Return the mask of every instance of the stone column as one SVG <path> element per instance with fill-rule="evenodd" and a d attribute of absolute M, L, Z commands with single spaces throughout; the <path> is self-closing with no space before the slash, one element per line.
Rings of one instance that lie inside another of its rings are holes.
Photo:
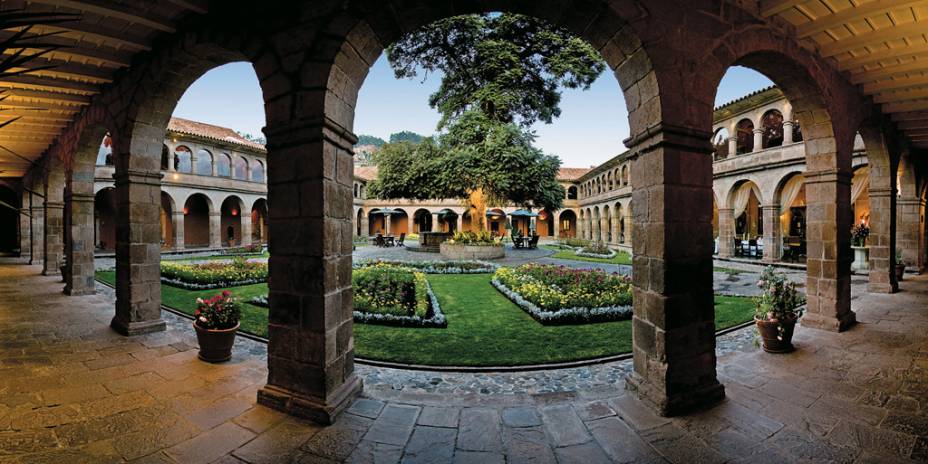
<path fill-rule="evenodd" d="M 894 194 L 895 176 L 890 172 L 883 174 L 880 166 L 871 161 L 870 168 L 870 185 L 869 189 L 870 209 L 870 234 L 867 240 L 869 251 L 870 264 L 868 291 L 874 293 L 893 293 L 899 290 L 894 268 L 895 260 L 894 252 L 896 248 L 896 198 Z"/>
<path fill-rule="evenodd" d="M 591 227 L 592 233 L 591 240 L 596 241 L 601 241 L 601 223 L 602 219 L 601 218 L 591 222 L 593 222 Z"/>
<path fill-rule="evenodd" d="M 724 398 L 724 387 L 717 381 L 716 368 L 713 284 L 712 179 L 711 134 L 693 129 L 658 125 L 649 126 L 658 129 L 625 141 L 633 152 L 632 177 L 636 181 L 632 199 L 633 215 L 636 233 L 633 242 L 633 274 L 634 294 L 633 337 L 634 370 L 627 380 L 627 388 L 636 393 L 637 397 L 663 415 L 675 415 L 718 402 Z"/>
<path fill-rule="evenodd" d="M 45 199 L 33 194 L 30 209 L 32 214 L 30 232 L 31 230 L 32 252 L 30 259 L 30 264 L 36 265 L 44 262 L 44 218 L 45 214 L 44 203 Z"/>
<path fill-rule="evenodd" d="M 920 232 L 920 211 L 922 204 L 919 198 L 912 196 L 908 196 L 905 191 L 902 197 L 898 198 L 896 202 L 897 217 L 896 248 L 901 251 L 902 258 L 902 262 L 909 266 L 915 266 L 917 269 L 921 267 L 921 262 L 919 250 Z M 871 221 L 874 209 L 871 202 Z"/>
<path fill-rule="evenodd" d="M 775 204 L 773 205 L 766 205 L 762 206 L 763 221 L 764 229 L 764 240 L 763 261 L 770 263 L 779 261 L 782 255 L 782 237 L 780 219 L 780 205 Z"/>
<path fill-rule="evenodd" d="M 22 206 L 19 217 L 20 221 L 19 231 L 20 245 L 20 256 L 22 257 L 31 256 L 32 251 L 31 234 L 31 210 L 28 206 L 28 200 L 29 193 L 24 193 Z"/>
<path fill-rule="evenodd" d="M 605 244 L 609 242 L 609 233 L 610 227 L 608 219 L 605 217 L 600 218 L 600 241 Z"/>
<path fill-rule="evenodd" d="M 165 322 L 161 319 L 160 248 L 161 233 L 160 228 L 160 195 L 162 174 L 158 171 L 147 171 L 123 169 L 118 168 L 115 177 L 116 212 L 116 313 L 111 323 L 113 329 L 124 335 L 135 335 L 165 330 Z"/>
<path fill-rule="evenodd" d="M 44 262 L 42 274 L 47 276 L 54 275 L 60 275 L 60 267 L 62 263 L 63 251 L 64 203 L 61 201 L 45 201 L 44 230 Z"/>
<path fill-rule="evenodd" d="M 734 245 L 733 241 L 735 234 L 735 222 L 732 208 L 718 208 L 719 244 L 719 257 L 734 257 Z"/>
<path fill-rule="evenodd" d="M 388 214 L 384 216 L 384 235 L 390 235 L 392 223 L 392 215 Z"/>
<path fill-rule="evenodd" d="M 734 156 L 738 154 L 737 151 L 737 136 L 733 136 L 728 139 L 729 155 L 730 156 Z"/>
<path fill-rule="evenodd" d="M 366 236 L 370 235 L 370 231 L 369 216 L 362 210 L 361 230 L 362 236 Z"/>
<path fill-rule="evenodd" d="M 353 146 L 358 138 L 326 120 L 322 123 L 314 122 L 270 125 L 265 130 L 268 140 L 268 186 L 270 230 L 274 231 L 269 286 L 271 304 L 268 315 L 268 383 L 258 393 L 258 403 L 328 425 L 361 393 L 362 383 L 354 371 L 353 306 L 351 283 L 352 242 L 351 238 L 352 214 Z M 277 198 L 290 199 L 281 203 Z"/>
<path fill-rule="evenodd" d="M 185 218 L 182 210 L 172 212 L 172 229 L 174 233 L 174 246 L 175 250 L 182 250 L 185 248 L 184 227 L 184 222 Z"/>
<path fill-rule="evenodd" d="M 807 310 L 801 321 L 803 326 L 835 331 L 842 331 L 855 323 L 856 319 L 850 308 L 850 265 L 852 258 L 850 244 L 850 229 L 852 221 L 850 203 L 851 174 L 849 166 L 845 169 L 806 170 L 805 179 L 807 206 Z M 817 155 L 822 156 L 818 164 L 825 165 L 831 162 L 827 153 L 812 153 L 807 142 L 807 159 L 813 159 Z M 837 153 L 830 153 L 832 161 L 838 157 Z"/>
<path fill-rule="evenodd" d="M 456 217 L 456 231 L 462 231 L 463 229 L 463 214 L 458 214 Z"/>
<path fill-rule="evenodd" d="M 622 218 L 619 216 L 614 216 L 612 222 L 612 241 L 615 245 L 621 243 L 620 228 L 620 223 Z"/>
<path fill-rule="evenodd" d="M 753 130 L 753 148 L 752 152 L 757 152 L 763 150 L 763 136 L 764 130 L 761 128 L 757 128 Z"/>
<path fill-rule="evenodd" d="M 633 217 L 632 212 L 630 208 L 626 208 L 625 211 L 625 244 L 633 243 Z"/>
<path fill-rule="evenodd" d="M 248 246 L 252 244 L 252 224 L 250 215 L 246 217 L 244 216 L 241 217 L 241 246 Z"/>
<path fill-rule="evenodd" d="M 793 130 L 794 122 L 787 120 L 783 122 L 783 145 L 793 144 Z"/>
<path fill-rule="evenodd" d="M 95 293 L 94 242 L 95 233 L 94 226 L 94 194 L 85 192 L 68 192 L 66 199 L 69 204 L 70 219 L 67 234 L 67 268 L 64 292 L 69 295 L 86 295 Z M 88 190 L 92 191 L 92 184 L 81 183 L 88 186 Z"/>
<path fill-rule="evenodd" d="M 221 211 L 213 211 L 209 213 L 209 248 L 221 248 L 222 246 L 223 239 L 221 223 Z"/>

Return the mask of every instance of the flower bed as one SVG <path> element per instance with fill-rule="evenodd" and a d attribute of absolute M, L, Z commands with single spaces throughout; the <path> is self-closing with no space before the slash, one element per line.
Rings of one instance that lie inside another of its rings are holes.
<path fill-rule="evenodd" d="M 352 279 L 354 307 L 353 316 L 355 322 L 410 327 L 435 327 L 442 328 L 447 326 L 447 321 L 424 273 L 408 268 L 381 262 L 369 266 L 353 269 Z M 261 295 L 248 300 L 251 304 L 269 308 L 268 295 Z"/>
<path fill-rule="evenodd" d="M 161 281 L 166 284 L 190 290 L 201 290 L 223 288 L 267 282 L 268 276 L 268 263 L 254 262 L 248 262 L 244 259 L 238 258 L 231 263 L 214 262 L 195 264 L 183 264 L 171 262 L 162 262 L 160 266 L 161 270 Z"/>
<path fill-rule="evenodd" d="M 444 261 L 440 260 L 422 261 L 376 260 L 362 260 L 353 263 L 353 269 L 359 269 L 384 264 L 408 268 L 428 274 L 470 274 L 491 273 L 495 271 L 500 267 L 497 264 L 478 260 L 458 260 Z"/>
<path fill-rule="evenodd" d="M 606 259 L 611 259 L 616 256 L 616 252 L 601 242 L 591 242 L 585 246 L 577 248 L 575 254 L 582 257 Z"/>
<path fill-rule="evenodd" d="M 229 248 L 223 248 L 219 254 L 224 255 L 248 255 L 263 254 L 265 245 L 261 244 L 253 244 L 249 245 Z"/>
<path fill-rule="evenodd" d="M 492 283 L 497 289 L 541 324 L 576 324 L 622 320 L 630 318 L 632 314 L 632 298 L 631 283 L 628 278 L 598 270 L 588 270 L 572 269 L 562 266 L 528 264 L 515 268 L 500 268 L 494 275 Z"/>

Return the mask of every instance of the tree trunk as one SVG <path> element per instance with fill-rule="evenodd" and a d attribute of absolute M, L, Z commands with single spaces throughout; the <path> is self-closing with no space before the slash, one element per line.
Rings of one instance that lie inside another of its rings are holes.
<path fill-rule="evenodd" d="M 469 207 L 471 218 L 471 227 L 474 232 L 486 230 L 486 213 L 487 207 L 485 197 L 481 188 L 471 192 L 468 199 Z"/>

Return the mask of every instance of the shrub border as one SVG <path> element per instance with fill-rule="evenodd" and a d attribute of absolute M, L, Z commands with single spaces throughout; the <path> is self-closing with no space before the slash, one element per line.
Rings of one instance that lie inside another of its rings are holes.
<path fill-rule="evenodd" d="M 266 283 L 268 279 L 248 279 L 239 281 L 227 282 L 223 281 L 206 284 L 201 284 L 193 283 L 177 279 L 172 279 L 167 277 L 161 276 L 160 281 L 165 284 L 187 290 L 192 290 L 196 291 L 201 290 L 206 290 L 249 285 L 261 283 Z"/>
<path fill-rule="evenodd" d="M 441 308 L 437 297 L 432 290 L 430 283 L 426 280 L 426 288 L 428 297 L 432 307 L 433 316 L 425 320 L 419 316 L 399 316 L 388 314 L 381 314 L 357 311 L 353 311 L 353 318 L 356 323 L 362 323 L 402 327 L 423 328 L 443 328 L 447 327 L 448 322 Z M 267 295 L 254 297 L 246 302 L 256 306 L 265 307 L 269 307 L 267 299 Z"/>
<path fill-rule="evenodd" d="M 612 259 L 616 257 L 617 253 L 615 250 L 609 249 L 610 253 L 606 255 L 593 253 L 587 253 L 582 251 L 583 248 L 577 248 L 574 254 L 577 256 L 591 258 L 608 259 Z"/>
<path fill-rule="evenodd" d="M 499 269 L 499 265 L 491 262 L 480 260 L 452 260 L 448 261 L 442 260 L 416 261 L 408 260 L 368 259 L 353 262 L 352 269 L 359 269 L 373 265 L 380 262 L 401 267 L 405 267 L 427 274 L 485 274 L 492 273 Z M 477 263 L 483 267 L 480 269 L 465 269 L 458 267 L 457 270 L 441 269 L 433 267 L 437 264 L 456 263 Z M 418 267 L 421 263 L 427 265 L 427 267 Z"/>
<path fill-rule="evenodd" d="M 494 287 L 538 322 L 544 325 L 580 324 L 602 322 L 618 321 L 630 319 L 633 311 L 632 306 L 615 306 L 591 308 L 576 307 L 559 309 L 558 311 L 545 311 L 526 299 L 520 294 L 501 283 L 498 279 L 494 278 L 491 282 Z"/>

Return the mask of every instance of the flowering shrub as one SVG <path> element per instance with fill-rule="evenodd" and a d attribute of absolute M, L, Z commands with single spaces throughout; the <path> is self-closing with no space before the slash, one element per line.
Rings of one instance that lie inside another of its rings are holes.
<path fill-rule="evenodd" d="M 354 298 L 354 318 L 356 322 L 425 327 L 445 327 L 447 322 L 424 274 L 411 269 L 383 263 L 378 263 L 370 266 L 353 270 L 352 279 Z"/>
<path fill-rule="evenodd" d="M 564 246 L 572 248 L 581 248 L 586 246 L 591 242 L 585 239 L 579 238 L 566 237 L 566 238 L 558 238 L 558 244 Z"/>
<path fill-rule="evenodd" d="M 209 299 L 196 298 L 197 307 L 194 313 L 195 322 L 200 328 L 213 330 L 218 329 L 229 329 L 235 327 L 239 322 L 241 316 L 241 312 L 236 299 L 233 297 L 232 293 L 227 290 Z"/>
<path fill-rule="evenodd" d="M 482 230 L 477 232 L 463 231 L 456 231 L 452 239 L 448 240 L 447 243 L 454 244 L 477 246 L 501 246 L 502 242 L 500 237 L 493 237 L 490 232 L 485 230 Z"/>
<path fill-rule="evenodd" d="M 853 225 L 851 231 L 852 235 L 852 239 L 855 246 L 864 246 L 869 235 L 870 231 L 869 227 L 863 223 L 859 223 L 861 224 Z"/>
<path fill-rule="evenodd" d="M 608 248 L 603 242 L 596 241 L 589 243 L 585 246 L 576 250 L 575 254 L 578 256 L 586 257 L 610 259 L 616 256 L 616 252 Z"/>
<path fill-rule="evenodd" d="M 439 260 L 427 261 L 374 260 L 361 261 L 353 262 L 354 269 L 359 269 L 382 264 L 397 266 L 413 269 L 428 274 L 467 274 L 490 273 L 495 271 L 499 267 L 497 264 L 478 260 L 455 260 L 443 261 Z"/>
<path fill-rule="evenodd" d="M 254 254 L 261 254 L 264 250 L 264 245 L 259 243 L 252 244 L 238 247 L 226 248 L 222 250 L 221 254 L 228 255 L 245 254 L 249 255 Z"/>
<path fill-rule="evenodd" d="M 802 307 L 806 302 L 805 298 L 799 291 L 795 283 L 788 280 L 782 272 L 776 272 L 772 266 L 768 266 L 762 274 L 757 284 L 763 291 L 761 295 L 755 298 L 755 317 L 760 320 L 771 321 L 794 321 L 800 317 L 803 311 Z"/>
<path fill-rule="evenodd" d="M 186 264 L 167 262 L 161 262 L 161 281 L 167 284 L 187 289 L 198 290 L 217 288 L 221 288 L 266 282 L 268 275 L 268 263 L 256 262 L 249 262 L 242 258 L 235 258 L 231 263 L 211 262 L 196 264 Z"/>
<path fill-rule="evenodd" d="M 631 316 L 632 293 L 630 280 L 626 277 L 597 270 L 583 270 L 551 265 L 528 264 L 515 268 L 500 268 L 494 274 L 493 285 L 541 323 L 563 323 L 594 322 L 625 319 Z"/>

